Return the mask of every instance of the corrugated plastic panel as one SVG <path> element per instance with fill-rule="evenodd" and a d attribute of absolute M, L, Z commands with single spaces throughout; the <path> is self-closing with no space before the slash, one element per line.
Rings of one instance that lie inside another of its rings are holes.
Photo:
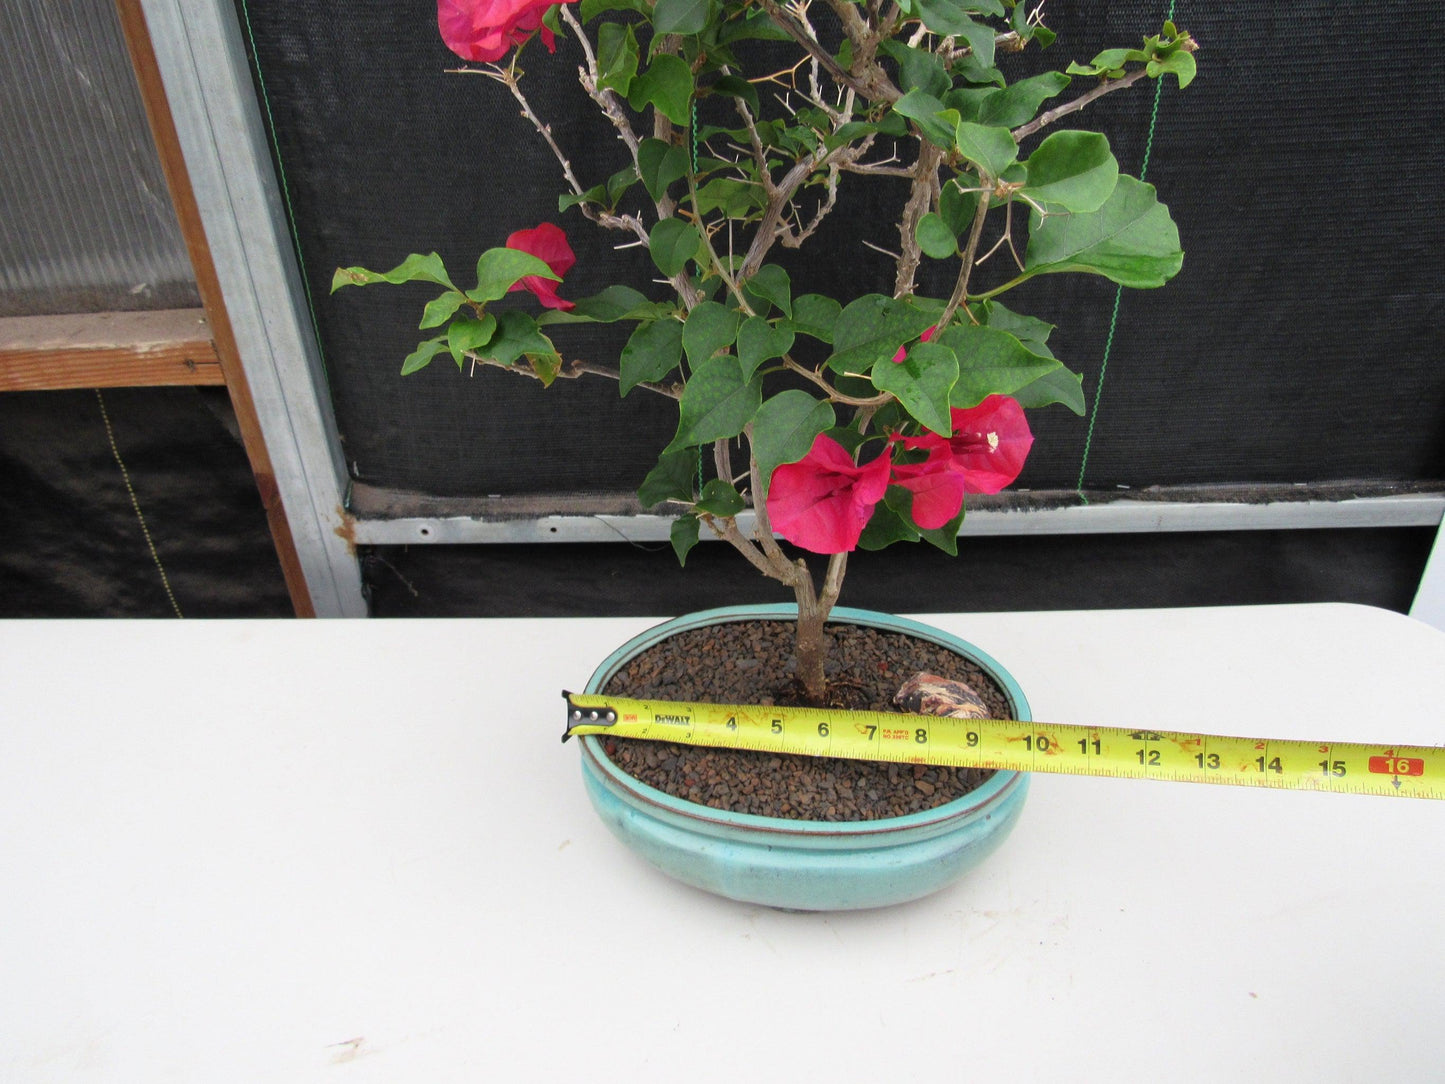
<path fill-rule="evenodd" d="M 113 0 L 5 0 L 0 5 L 0 316 L 195 307 L 199 301 L 186 251 L 149 130 Z"/>

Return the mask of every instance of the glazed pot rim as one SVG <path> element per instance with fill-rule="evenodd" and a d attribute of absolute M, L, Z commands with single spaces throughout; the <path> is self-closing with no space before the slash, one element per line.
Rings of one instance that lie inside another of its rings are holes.
<path fill-rule="evenodd" d="M 580 738 L 584 757 L 636 801 L 693 823 L 721 828 L 742 827 L 783 836 L 871 836 L 942 827 L 999 800 L 1023 781 L 1023 773 L 1001 770 L 973 791 L 935 808 L 878 820 L 838 822 L 774 817 L 720 810 L 670 795 L 624 772 L 609 759 L 596 735 Z M 622 645 L 596 668 L 584 691 L 595 695 L 633 656 L 676 633 L 713 624 L 754 620 L 796 620 L 795 603 L 767 603 L 717 608 L 686 614 L 655 625 Z M 936 627 L 891 614 L 836 606 L 828 621 L 876 628 L 911 635 L 965 655 L 985 669 L 1003 690 L 1019 720 L 1031 719 L 1027 698 L 1007 670 L 976 646 Z"/>

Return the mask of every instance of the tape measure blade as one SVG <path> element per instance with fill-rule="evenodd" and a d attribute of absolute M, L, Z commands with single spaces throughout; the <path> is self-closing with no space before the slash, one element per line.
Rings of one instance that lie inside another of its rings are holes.
<path fill-rule="evenodd" d="M 1318 742 L 995 719 L 973 719 L 798 707 L 635 700 L 593 695 L 568 697 L 570 733 L 593 733 L 769 752 L 890 762 L 1097 776 L 1410 797 L 1445 798 L 1445 749 Z M 615 720 L 603 726 L 609 712 Z"/>

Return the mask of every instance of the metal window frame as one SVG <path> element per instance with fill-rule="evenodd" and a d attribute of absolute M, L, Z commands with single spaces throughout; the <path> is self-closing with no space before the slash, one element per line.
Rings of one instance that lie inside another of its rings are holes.
<path fill-rule="evenodd" d="M 304 298 L 304 289 L 232 0 L 141 0 L 225 299 L 305 576 L 318 616 L 364 616 L 367 610 L 354 546 L 361 544 L 665 540 L 670 520 L 662 516 L 597 514 L 527 515 L 448 514 L 358 518 L 346 512 L 349 482 L 320 355 Z M 1266 503 L 1121 501 L 1030 511 L 971 511 L 962 534 L 1096 533 L 1358 527 L 1439 526 L 1445 518 L 1445 495 L 1409 494 L 1330 501 L 1274 501 Z M 1411 614 L 1445 630 L 1445 527 L 1441 527 Z"/>
<path fill-rule="evenodd" d="M 344 507 L 348 480 L 320 353 L 306 310 L 301 273 L 294 254 L 234 6 L 226 0 L 142 0 L 142 8 L 225 304 L 308 591 L 317 616 L 366 616 L 367 610 L 360 573 Z"/>

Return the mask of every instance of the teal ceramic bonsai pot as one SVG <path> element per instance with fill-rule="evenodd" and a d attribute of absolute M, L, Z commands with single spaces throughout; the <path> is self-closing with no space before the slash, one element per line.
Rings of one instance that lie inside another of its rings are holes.
<path fill-rule="evenodd" d="M 690 885 L 738 901 L 800 911 L 852 910 L 885 906 L 923 897 L 949 884 L 981 862 L 1013 828 L 1029 786 L 1027 774 L 999 771 L 971 793 L 934 809 L 881 820 L 846 823 L 776 818 L 718 810 L 669 795 L 624 773 L 609 759 L 597 737 L 581 738 L 583 776 L 592 805 L 616 837 L 662 872 Z M 597 694 L 631 658 L 675 633 L 728 621 L 796 619 L 795 606 L 781 604 L 728 607 L 682 616 L 652 628 L 623 645 L 597 668 L 585 690 Z M 969 643 L 928 625 L 881 613 L 836 607 L 829 621 L 867 626 L 924 639 L 973 660 L 998 682 L 1018 719 L 1031 719 L 1027 702 L 1016 682 L 998 663 Z"/>

